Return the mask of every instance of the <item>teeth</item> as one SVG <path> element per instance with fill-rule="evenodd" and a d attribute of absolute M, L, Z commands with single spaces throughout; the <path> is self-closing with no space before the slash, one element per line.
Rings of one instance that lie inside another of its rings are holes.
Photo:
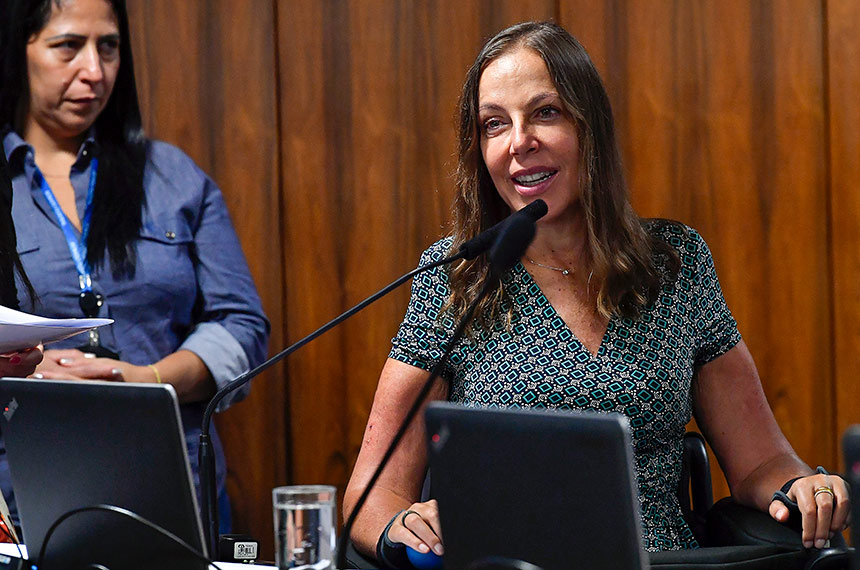
<path fill-rule="evenodd" d="M 555 174 L 555 170 L 551 172 L 541 172 L 533 174 L 525 175 L 514 178 L 515 182 L 524 186 L 534 186 L 539 184 L 548 179 Z"/>

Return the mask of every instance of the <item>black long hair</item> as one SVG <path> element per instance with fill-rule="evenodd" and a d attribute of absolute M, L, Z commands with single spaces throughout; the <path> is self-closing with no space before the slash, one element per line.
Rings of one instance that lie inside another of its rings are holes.
<path fill-rule="evenodd" d="M 135 81 L 127 12 L 124 0 L 104 0 L 111 5 L 117 19 L 120 37 L 120 65 L 112 94 L 94 124 L 97 137 L 99 166 L 96 186 L 94 191 L 92 219 L 87 242 L 88 261 L 93 270 L 102 266 L 108 255 L 115 275 L 133 275 L 135 266 L 134 241 L 138 238 L 142 224 L 142 210 L 144 203 L 143 177 L 147 144 L 143 129 Z M 0 127 L 10 126 L 20 132 L 29 99 L 26 52 L 27 42 L 47 24 L 54 6 L 61 7 L 63 0 L 0 0 L 3 15 L 0 22 L 0 77 L 4 78 L 0 86 Z"/>

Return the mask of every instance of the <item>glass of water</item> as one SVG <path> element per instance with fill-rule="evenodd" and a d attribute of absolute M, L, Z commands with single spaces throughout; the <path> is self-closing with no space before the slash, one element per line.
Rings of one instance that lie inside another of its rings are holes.
<path fill-rule="evenodd" d="M 273 491 L 273 499 L 276 565 L 279 570 L 291 569 L 298 570 L 303 569 L 326 570 L 333 569 L 334 554 L 336 546 L 335 487 L 322 485 L 277 486 Z"/>

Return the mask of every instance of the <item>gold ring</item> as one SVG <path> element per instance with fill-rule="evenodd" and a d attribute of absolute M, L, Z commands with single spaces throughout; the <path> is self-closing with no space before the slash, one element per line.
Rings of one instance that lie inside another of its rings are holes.
<path fill-rule="evenodd" d="M 421 515 L 417 512 L 413 510 L 407 510 L 402 514 L 400 518 L 401 522 L 401 525 L 406 528 L 405 521 L 408 515 L 413 514 L 417 515 L 417 516 L 421 517 Z"/>
<path fill-rule="evenodd" d="M 816 488 L 814 494 L 814 498 L 817 498 L 818 495 L 824 493 L 828 494 L 833 498 L 835 498 L 835 496 L 832 488 L 827 486 L 821 486 Z"/>

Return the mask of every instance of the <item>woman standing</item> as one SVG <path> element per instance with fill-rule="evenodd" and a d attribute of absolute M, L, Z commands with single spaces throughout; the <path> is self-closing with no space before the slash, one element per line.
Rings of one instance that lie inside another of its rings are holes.
<path fill-rule="evenodd" d="M 50 317 L 109 317 L 116 323 L 90 335 L 83 346 L 74 338 L 48 351 L 36 372 L 37 377 L 171 383 L 178 395 L 195 480 L 197 472 L 197 442 L 204 403 L 217 389 L 265 358 L 269 327 L 219 189 L 183 152 L 167 144 L 147 139 L 143 133 L 135 83 L 126 10 L 123 0 L 19 0 L 7 2 L 7 13 L 3 15 L 2 76 L 6 79 L 0 92 L 0 124 L 4 154 L 8 158 L 13 186 L 12 212 L 17 232 L 17 248 L 39 298 L 35 307 L 21 297 L 21 308 Z M 224 483 L 226 470 L 219 440 L 215 439 L 222 520 L 229 523 Z M 8 481 L 2 481 L 5 493 L 11 493 Z"/>

